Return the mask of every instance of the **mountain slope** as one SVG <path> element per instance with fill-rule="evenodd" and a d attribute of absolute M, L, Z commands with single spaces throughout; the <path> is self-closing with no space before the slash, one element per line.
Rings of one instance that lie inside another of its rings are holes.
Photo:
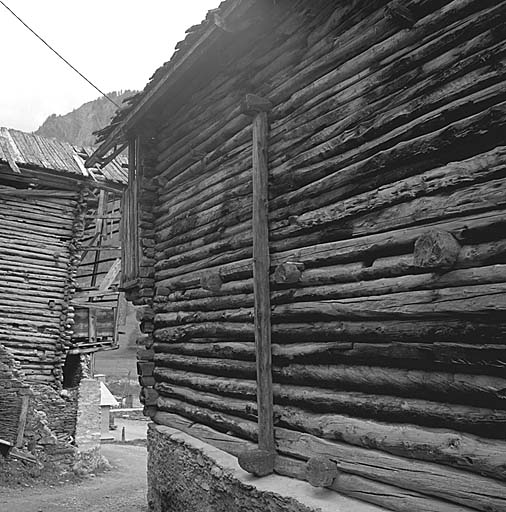
<path fill-rule="evenodd" d="M 46 137 L 53 137 L 76 145 L 91 146 L 95 145 L 95 137 L 92 133 L 102 128 L 108 124 L 117 107 L 104 97 L 100 97 L 95 100 L 86 103 L 69 113 L 62 115 L 50 115 L 34 134 Z M 136 92 L 127 90 L 109 93 L 108 96 L 115 101 L 118 105 L 122 105 L 122 101 Z"/>

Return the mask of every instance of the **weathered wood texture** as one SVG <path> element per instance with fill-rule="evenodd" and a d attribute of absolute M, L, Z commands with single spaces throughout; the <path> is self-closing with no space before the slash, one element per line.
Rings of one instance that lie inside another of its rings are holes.
<path fill-rule="evenodd" d="M 277 450 L 276 471 L 303 479 L 306 461 L 316 454 L 335 462 L 340 473 L 328 487 L 397 510 L 482 510 L 505 511 L 506 335 L 506 150 L 504 135 L 506 124 L 506 43 L 504 25 L 506 2 L 472 0 L 388 2 L 333 2 L 319 0 L 267 7 L 268 28 L 233 36 L 188 102 L 167 102 L 140 188 L 141 238 L 144 274 L 130 297 L 144 306 L 141 360 L 152 364 L 145 396 L 155 421 L 181 423 L 183 429 L 213 428 L 236 435 L 232 439 L 209 436 L 234 454 L 256 439 L 252 194 L 252 126 L 239 107 L 245 90 L 270 100 L 269 173 L 269 232 L 274 410 Z M 207 426 L 184 426 L 185 418 Z"/>
<path fill-rule="evenodd" d="M 75 276 L 79 262 L 79 249 L 84 227 L 84 217 L 87 206 L 86 193 L 74 198 L 62 198 L 48 190 L 45 195 L 34 197 L 20 197 L 13 195 L 1 195 L 0 200 L 0 280 L 2 284 L 0 291 L 0 341 L 19 363 L 28 381 L 42 382 L 54 384 L 61 380 L 64 355 L 71 345 L 72 327 L 74 323 L 74 307 L 71 300 L 76 288 Z"/>
<path fill-rule="evenodd" d="M 120 221 L 121 215 L 120 198 L 118 193 L 102 191 L 95 191 L 96 204 L 91 205 L 86 215 L 81 257 L 76 279 L 77 283 L 77 291 L 72 302 L 76 309 L 76 314 L 73 337 L 73 343 L 81 349 L 90 349 L 94 346 L 111 346 L 117 343 L 120 316 L 118 312 L 121 302 L 119 289 L 120 277 L 121 255 Z M 97 323 L 96 335 L 92 337 L 88 328 L 90 315 L 95 316 Z"/>
<path fill-rule="evenodd" d="M 248 113 L 253 115 L 253 147 L 252 162 L 253 206 L 252 210 L 253 222 L 253 268 L 255 315 L 255 329 L 257 384 L 258 422 L 258 439 L 259 451 L 264 451 L 271 455 L 274 451 L 272 376 L 271 330 L 271 320 L 269 274 L 270 264 L 268 227 L 268 133 L 269 129 L 268 112 L 270 105 L 268 101 L 264 101 L 263 105 L 247 105 Z M 262 473 L 269 474 L 272 470 L 273 457 L 268 456 L 263 458 L 270 462 L 267 468 L 263 468 Z"/>

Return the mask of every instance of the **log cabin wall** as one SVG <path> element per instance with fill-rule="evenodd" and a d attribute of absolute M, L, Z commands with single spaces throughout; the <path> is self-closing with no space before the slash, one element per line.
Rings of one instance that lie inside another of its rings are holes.
<path fill-rule="evenodd" d="M 147 412 L 158 423 L 177 427 L 235 454 L 257 441 L 251 211 L 251 120 L 239 112 L 244 93 L 254 93 L 272 102 L 268 151 L 274 415 L 278 473 L 311 480 L 311 463 L 336 472 L 323 486 L 398 511 L 506 511 L 506 341 L 506 207 L 504 191 L 506 176 L 505 2 L 469 0 L 356 1 L 279 2 L 243 32 L 230 31 L 214 68 L 194 78 L 195 94 L 178 108 L 168 105 L 164 123 L 156 134 L 156 161 L 145 174 L 141 188 L 151 198 L 141 208 L 154 244 L 154 280 L 146 279 L 129 296 L 146 307 L 142 325 L 146 335 L 138 364 Z"/>
<path fill-rule="evenodd" d="M 86 192 L 66 192 L 48 190 L 34 195 L 10 188 L 0 192 L 0 236 L 2 243 L 0 250 L 0 298 L 2 306 L 0 316 L 0 340 L 19 363 L 27 382 L 42 383 L 60 386 L 62 381 L 62 370 L 66 352 L 70 346 L 73 320 L 73 308 L 70 303 L 75 287 L 75 275 L 77 270 L 79 246 L 83 231 L 86 206 Z"/>

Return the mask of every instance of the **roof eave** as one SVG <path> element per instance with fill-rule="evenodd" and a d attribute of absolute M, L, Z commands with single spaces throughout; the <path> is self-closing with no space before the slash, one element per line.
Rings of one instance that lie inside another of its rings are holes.
<path fill-rule="evenodd" d="M 129 133 L 146 114 L 154 104 L 166 94 L 182 74 L 192 68 L 205 51 L 211 38 L 225 34 L 224 29 L 213 23 L 183 56 L 172 66 L 167 70 L 166 75 L 146 93 L 135 107 L 128 114 L 122 123 L 116 127 L 113 131 L 91 156 L 85 162 L 86 167 L 92 167 L 100 163 L 105 156 L 118 145 L 125 143 Z M 239 17 L 244 14 L 255 4 L 257 0 L 235 0 L 220 16 L 225 19 L 232 15 Z"/>

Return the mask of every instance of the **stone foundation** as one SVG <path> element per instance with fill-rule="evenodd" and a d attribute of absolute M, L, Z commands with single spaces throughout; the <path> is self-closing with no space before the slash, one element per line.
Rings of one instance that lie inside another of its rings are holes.
<path fill-rule="evenodd" d="M 84 474 L 92 472 L 101 467 L 107 467 L 108 463 L 101 455 L 100 450 L 101 426 L 100 393 L 100 383 L 97 379 L 85 378 L 81 380 L 78 388 L 77 409 L 77 416 L 75 436 L 75 444 L 77 448 L 76 460 L 72 470 L 79 474 Z"/>
<path fill-rule="evenodd" d="M 30 416 L 31 420 L 27 427 L 26 436 L 28 440 L 35 434 L 31 432 L 32 428 L 37 428 L 33 421 L 37 414 L 36 411 L 44 413 L 48 427 L 60 442 L 67 443 L 72 443 L 75 435 L 77 411 L 77 389 L 63 390 L 58 390 L 48 385 L 32 385 L 30 387 L 32 392 L 30 403 Z"/>
<path fill-rule="evenodd" d="M 100 445 L 101 420 L 100 403 L 100 381 L 89 378 L 81 379 L 78 390 L 77 411 L 77 418 L 75 434 L 75 443 L 80 452 L 88 452 L 97 449 Z"/>
<path fill-rule="evenodd" d="M 2 350 L 0 345 L 0 437 L 21 449 L 29 456 L 33 456 L 39 465 L 46 467 L 57 465 L 63 471 L 73 471 L 82 474 L 91 472 L 98 468 L 107 467 L 107 463 L 100 453 L 100 383 L 93 379 L 82 379 L 77 388 L 60 390 L 48 385 L 26 384 L 23 374 L 17 370 L 7 351 Z M 24 399 L 27 403 L 22 427 L 20 417 Z"/>
<path fill-rule="evenodd" d="M 12 444 L 18 444 L 18 436 L 23 434 L 23 426 L 20 426 L 20 419 L 22 415 L 23 402 L 30 394 L 30 389 L 23 381 L 19 366 L 5 348 L 0 343 L 0 438 Z"/>
<path fill-rule="evenodd" d="M 261 478 L 256 478 L 242 470 L 233 456 L 176 430 L 151 423 L 148 430 L 148 501 L 151 512 L 330 512 L 376 512 L 382 509 L 337 494 L 332 491 L 312 487 L 305 482 L 277 475 L 271 475 Z"/>

